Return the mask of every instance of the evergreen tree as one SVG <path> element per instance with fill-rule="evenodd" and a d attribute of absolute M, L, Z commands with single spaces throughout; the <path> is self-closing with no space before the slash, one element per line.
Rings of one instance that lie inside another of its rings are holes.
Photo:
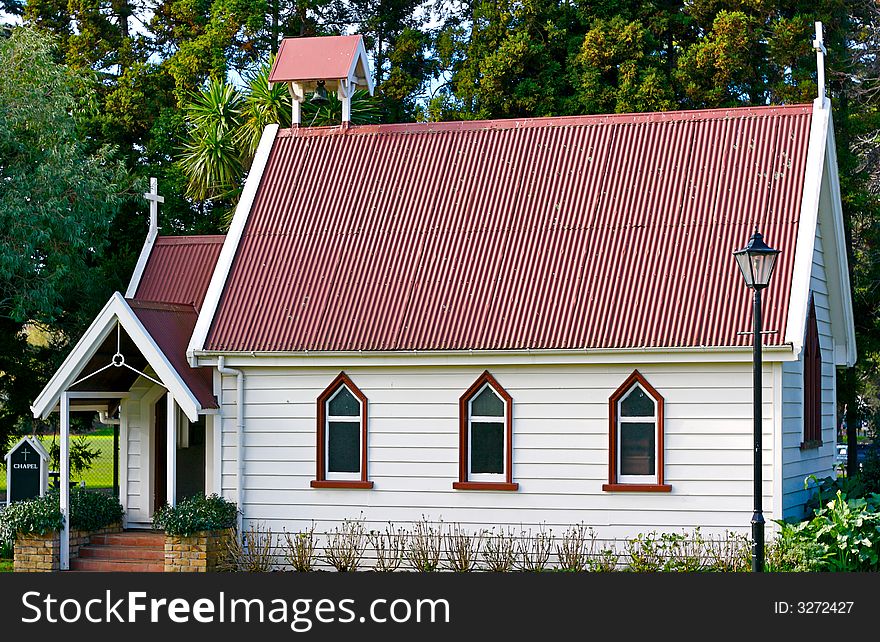
<path fill-rule="evenodd" d="M 107 245 L 108 231 L 120 213 L 126 195 L 133 191 L 122 165 L 107 146 L 93 151 L 82 143 L 83 131 L 76 117 L 93 93 L 85 80 L 53 61 L 50 39 L 26 28 L 15 28 L 0 44 L 0 147 L 0 297 L 0 431 L 0 443 L 5 443 L 12 432 L 30 421 L 29 406 L 53 368 L 58 365 L 66 341 L 89 321 L 98 310 L 97 300 L 108 295 L 98 266 Z M 27 340 L 38 333 L 45 337 L 41 343 Z"/>

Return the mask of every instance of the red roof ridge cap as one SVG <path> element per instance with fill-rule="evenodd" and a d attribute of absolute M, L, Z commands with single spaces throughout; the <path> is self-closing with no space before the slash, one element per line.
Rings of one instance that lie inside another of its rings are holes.
<path fill-rule="evenodd" d="M 154 244 L 170 245 L 183 244 L 212 244 L 223 243 L 226 237 L 224 234 L 217 234 L 213 235 L 161 235 L 157 236 Z"/>
<path fill-rule="evenodd" d="M 408 133 L 430 133 L 452 131 L 468 131 L 492 129 L 513 129 L 546 126 L 573 126 L 615 124 L 633 124 L 644 123 L 718 120 L 734 118 L 803 114 L 812 112 L 813 106 L 809 102 L 789 105 L 774 105 L 635 113 L 613 114 L 597 114 L 480 120 L 354 125 L 349 124 L 343 125 L 315 127 L 302 127 L 279 130 L 278 137 L 300 136 L 304 137 L 355 134 Z"/>
<path fill-rule="evenodd" d="M 133 308 L 172 311 L 197 313 L 196 308 L 191 304 L 175 303 L 159 301 L 155 301 L 133 298 L 125 301 Z"/>

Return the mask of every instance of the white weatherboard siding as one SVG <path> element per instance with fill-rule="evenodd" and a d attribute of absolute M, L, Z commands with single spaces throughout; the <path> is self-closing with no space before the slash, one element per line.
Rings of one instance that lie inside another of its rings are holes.
<path fill-rule="evenodd" d="M 811 474 L 820 479 L 834 474 L 834 447 L 836 440 L 836 391 L 831 314 L 824 258 L 822 228 L 817 225 L 810 285 L 815 306 L 822 359 L 822 447 L 803 450 L 799 447 L 803 441 L 803 350 L 798 360 L 783 363 L 783 504 L 783 517 L 801 518 L 804 514 L 803 505 L 807 497 L 807 492 L 804 487 L 805 481 Z"/>
<path fill-rule="evenodd" d="M 140 377 L 132 387 L 129 395 L 123 402 L 126 423 L 125 430 L 127 468 L 125 488 L 126 514 L 126 523 L 128 527 L 139 528 L 149 528 L 152 524 L 152 470 L 152 423 L 155 404 L 166 390 Z"/>
<path fill-rule="evenodd" d="M 126 475 L 125 486 L 120 490 L 125 496 L 127 525 L 135 525 L 148 519 L 147 509 L 142 502 L 147 495 L 145 489 L 144 468 L 145 444 L 149 439 L 148 423 L 149 417 L 144 418 L 142 411 L 142 397 L 152 384 L 146 385 L 142 378 L 132 386 L 129 396 L 123 402 L 125 427 L 121 432 L 125 440 L 126 466 Z"/>
<path fill-rule="evenodd" d="M 654 529 L 675 531 L 701 526 L 704 532 L 748 531 L 752 510 L 752 364 L 735 364 L 650 364 L 638 369 L 666 399 L 665 480 L 672 485 L 672 493 L 606 493 L 600 487 L 607 482 L 608 436 L 608 398 L 633 370 L 630 365 L 604 366 L 497 366 L 488 369 L 513 398 L 513 479 L 521 485 L 518 492 L 455 491 L 451 485 L 458 480 L 459 397 L 483 371 L 476 367 L 351 367 L 344 370 L 369 399 L 369 478 L 376 484 L 373 490 L 312 489 L 309 484 L 315 477 L 316 398 L 340 372 L 329 368 L 246 368 L 244 527 L 258 523 L 276 533 L 303 529 L 314 519 L 319 530 L 330 529 L 343 519 L 363 516 L 372 524 L 413 522 L 423 517 L 477 527 L 508 524 L 516 528 L 543 523 L 558 529 L 582 521 L 606 537 L 625 537 Z M 222 442 L 223 492 L 235 500 L 236 397 L 234 377 L 223 376 Z M 764 505 L 768 520 L 775 518 L 771 512 L 773 399 L 771 365 L 764 370 Z"/>

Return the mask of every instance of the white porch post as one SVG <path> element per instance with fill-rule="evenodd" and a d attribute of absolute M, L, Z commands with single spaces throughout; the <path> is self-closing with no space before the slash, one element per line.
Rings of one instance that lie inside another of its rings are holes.
<path fill-rule="evenodd" d="M 177 405 L 171 393 L 167 392 L 167 419 L 166 424 L 167 428 L 166 443 L 167 454 L 166 459 L 166 484 L 167 502 L 168 506 L 172 507 L 176 505 L 176 461 L 177 439 L 177 417 L 178 419 Z"/>
<path fill-rule="evenodd" d="M 69 447 L 70 419 L 70 401 L 68 392 L 64 391 L 61 395 L 60 404 L 60 467 L 59 475 L 60 491 L 60 510 L 63 516 L 63 524 L 60 536 L 60 570 L 68 570 L 69 566 L 70 504 L 70 493 L 69 478 L 70 474 Z"/>

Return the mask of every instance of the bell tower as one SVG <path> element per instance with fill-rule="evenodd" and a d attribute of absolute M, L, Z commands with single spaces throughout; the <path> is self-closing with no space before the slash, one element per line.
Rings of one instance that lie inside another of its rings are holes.
<path fill-rule="evenodd" d="M 270 83 L 287 83 L 292 100 L 292 127 L 301 125 L 301 106 L 308 93 L 312 93 L 314 103 L 326 100 L 326 91 L 335 91 L 342 104 L 342 123 L 344 127 L 351 122 L 351 97 L 358 88 L 366 88 L 372 96 L 374 88 L 362 35 L 297 38 L 287 38 L 282 41 L 269 76 Z"/>

